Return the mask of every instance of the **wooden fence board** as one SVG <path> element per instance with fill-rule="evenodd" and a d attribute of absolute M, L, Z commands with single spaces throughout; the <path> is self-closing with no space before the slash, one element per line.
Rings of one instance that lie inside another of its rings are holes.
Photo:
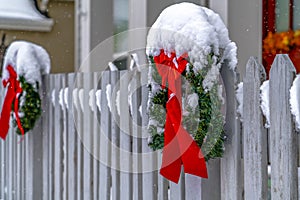
<path fill-rule="evenodd" d="M 99 199 L 107 200 L 110 199 L 111 192 L 110 188 L 111 184 L 111 172 L 110 167 L 111 157 L 111 148 L 110 150 L 111 141 L 110 143 L 111 137 L 111 128 L 110 113 L 106 94 L 107 92 L 107 87 L 110 82 L 110 75 L 108 71 L 104 71 L 101 78 L 102 78 L 101 85 L 102 90 L 101 101 L 101 126 L 100 153 L 100 182 L 99 187 L 100 185 L 99 191 L 100 197 Z"/>
<path fill-rule="evenodd" d="M 68 144 L 68 165 L 67 169 L 68 175 L 68 199 L 77 199 L 77 193 L 75 192 L 77 188 L 77 133 L 75 127 L 75 121 L 74 117 L 75 113 L 74 113 L 76 108 L 72 107 L 74 106 L 73 101 L 73 92 L 75 85 L 75 78 L 76 78 L 74 73 L 70 73 L 72 74 L 68 74 L 68 84 L 67 82 L 68 90 L 68 95 L 67 99 L 68 103 L 68 113 L 67 111 L 68 117 L 68 136 L 67 140 Z"/>
<path fill-rule="evenodd" d="M 80 91 L 84 89 L 82 89 L 83 85 L 83 73 L 77 73 L 76 76 L 76 83 L 75 85 L 78 91 L 77 96 L 76 95 L 78 106 L 76 110 L 76 119 L 77 135 L 78 135 L 76 143 L 77 143 L 77 200 L 79 200 L 83 199 L 83 192 L 82 194 L 83 188 L 83 147 L 84 149 L 82 142 L 81 137 L 83 130 L 83 125 L 84 121 L 82 111 L 83 113 L 83 111 L 80 104 L 80 98 L 82 98 L 81 94 L 80 96 Z"/>
<path fill-rule="evenodd" d="M 42 117 L 42 150 L 43 156 L 42 154 L 43 169 L 42 174 L 43 172 L 43 178 L 42 176 L 43 184 L 42 183 L 43 190 L 43 197 L 41 197 L 45 200 L 48 200 L 49 194 L 49 144 L 49 122 L 49 117 L 50 105 L 48 105 L 52 102 L 49 102 L 51 93 L 49 95 L 50 87 L 49 89 L 50 83 L 49 76 L 43 76 L 42 79 L 42 83 L 43 83 L 41 88 L 42 90 L 42 110 L 43 108 Z M 21 165 L 21 163 L 18 164 Z M 17 175 L 18 177 L 18 172 Z M 19 199 L 21 198 L 16 198 Z"/>
<path fill-rule="evenodd" d="M 180 178 L 178 184 L 177 184 L 173 182 L 169 181 L 169 183 L 170 189 L 169 187 L 170 193 L 170 199 L 175 200 L 184 200 L 185 198 L 185 175 L 183 170 L 183 166 L 181 169 L 181 173 Z"/>
<path fill-rule="evenodd" d="M 158 199 L 164 200 L 168 200 L 169 198 L 169 181 L 168 181 L 161 175 L 159 174 L 161 173 L 157 173 L 158 177 Z M 159 170 L 161 166 L 162 157 L 162 153 L 159 153 L 157 159 L 157 166 Z"/>
<path fill-rule="evenodd" d="M 237 102 L 235 96 L 235 91 L 238 80 L 237 75 L 231 70 L 227 66 L 225 63 L 221 70 L 221 75 L 224 83 L 226 94 L 226 116 L 225 133 L 227 137 L 225 144 L 225 151 L 223 156 L 221 160 L 221 199 L 227 200 L 228 199 L 234 200 L 238 200 L 242 199 L 242 184 L 241 161 L 241 145 L 240 124 L 236 110 L 237 110 Z"/>
<path fill-rule="evenodd" d="M 55 91 L 55 77 L 54 75 L 50 75 L 49 79 L 50 83 L 50 88 L 51 95 L 50 93 L 51 102 L 49 105 L 49 128 L 48 132 L 49 136 L 48 148 L 49 166 L 49 184 L 48 182 L 49 191 L 48 196 L 49 200 L 55 199 L 54 198 L 54 148 L 54 142 L 55 136 L 54 138 L 55 125 L 54 121 L 55 117 L 55 102 L 56 104 L 54 97 L 57 96 L 56 93 L 58 91 Z"/>
<path fill-rule="evenodd" d="M 100 142 L 100 111 L 99 111 L 97 106 L 96 105 L 94 105 L 93 124 L 93 133 L 94 139 L 93 137 L 94 146 L 93 153 L 94 157 L 93 176 L 94 181 L 93 184 L 93 192 L 94 200 L 98 200 L 99 198 L 99 168 L 100 164 L 99 160 Z M 94 81 L 93 85 L 95 93 L 101 86 L 100 77 L 101 73 L 97 72 L 98 73 L 94 73 Z M 95 104 L 96 104 L 96 99 L 95 100 Z M 94 97 L 95 99 L 96 97 L 96 96 Z"/>
<path fill-rule="evenodd" d="M 120 74 L 120 114 L 121 112 L 120 121 L 120 150 L 121 148 L 120 155 L 120 163 L 122 163 L 122 165 L 120 165 L 120 183 L 123 187 L 120 187 L 120 194 L 123 200 L 129 200 L 133 199 L 132 189 L 132 177 L 130 173 L 132 169 L 132 162 L 131 158 L 132 159 L 129 155 L 129 152 L 131 152 L 131 140 L 129 122 L 130 116 L 129 116 L 128 93 L 128 89 L 129 77 L 128 73 L 125 72 L 127 71 L 121 71 Z"/>
<path fill-rule="evenodd" d="M 131 125 L 132 140 L 133 164 L 133 199 L 142 199 L 142 190 L 143 186 L 142 177 L 142 161 L 141 157 L 142 149 L 142 141 L 140 133 L 141 131 L 140 125 L 141 123 L 141 118 L 139 112 L 139 107 L 141 99 L 141 91 L 139 87 L 140 85 L 140 74 L 141 73 L 137 72 L 135 74 L 131 74 L 131 78 L 129 86 L 131 86 L 128 91 L 128 95 L 131 95 L 130 100 L 131 100 L 131 104 L 130 108 L 132 109 L 131 112 L 131 121 L 130 119 Z"/>
<path fill-rule="evenodd" d="M 153 151 L 148 145 L 148 139 L 149 135 L 148 130 L 148 120 L 149 122 L 147 111 L 148 98 L 149 94 L 149 90 L 147 86 L 148 82 L 148 72 L 147 68 L 143 68 L 141 72 L 140 78 L 141 88 L 141 103 L 139 109 L 142 120 L 141 123 L 141 130 L 139 134 L 141 135 L 142 143 L 142 152 L 143 154 L 147 154 L 149 156 L 144 156 L 142 157 L 143 174 L 142 173 L 143 179 L 143 189 L 142 191 L 143 199 L 148 200 L 157 200 L 158 186 L 157 179 L 158 181 L 157 164 L 157 153 L 161 153 L 159 152 L 153 152 Z"/>
<path fill-rule="evenodd" d="M 5 143 L 2 139 L 0 142 L 0 199 L 4 199 L 4 191 L 5 183 L 4 179 L 5 169 Z M 0 95 L 0 103 L 2 109 L 3 103 L 4 95 Z M 5 94 L 3 93 L 5 92 L 3 87 L 1 83 L 0 85 L 0 90 L 1 94 Z"/>
<path fill-rule="evenodd" d="M 54 198 L 57 199 L 62 199 L 62 191 L 63 187 L 62 182 L 63 184 L 62 173 L 63 154 L 62 147 L 63 149 L 62 142 L 62 112 L 61 108 L 59 104 L 59 92 L 62 87 L 61 86 L 62 82 L 62 78 L 59 74 L 54 76 L 56 77 L 54 78 L 55 82 L 55 86 L 56 96 L 55 100 L 54 121 L 55 126 L 54 129 Z"/>
<path fill-rule="evenodd" d="M 117 114 L 116 99 L 117 91 L 119 87 L 119 81 L 118 83 L 119 76 L 119 72 L 117 71 L 113 71 L 109 74 L 111 74 L 111 94 L 112 92 L 111 99 L 111 144 L 112 142 L 111 149 L 111 157 L 112 167 L 111 171 L 112 181 L 111 192 L 112 190 L 111 199 L 116 200 L 120 199 L 120 170 L 119 172 L 120 164 L 120 150 L 119 152 L 120 140 L 119 119 L 118 112 Z"/>
<path fill-rule="evenodd" d="M 93 148 L 92 138 L 93 136 L 92 126 L 93 128 L 92 119 L 92 113 L 89 104 L 89 93 L 92 88 L 93 78 L 93 74 L 91 73 L 84 73 L 83 76 L 83 89 L 84 93 L 83 98 L 84 105 L 83 116 L 83 130 L 81 136 L 82 141 L 84 146 L 83 153 L 83 176 L 84 174 L 83 183 L 83 199 L 93 199 L 92 186 L 93 182 L 93 178 L 92 174 L 93 170 L 93 158 L 91 152 Z"/>
<path fill-rule="evenodd" d="M 61 111 L 62 123 L 61 121 L 62 129 L 61 127 L 62 133 L 61 137 L 62 153 L 62 199 L 69 199 L 67 198 L 68 194 L 68 170 L 67 172 L 68 164 L 68 150 L 67 152 L 68 146 L 67 140 L 68 136 L 68 129 L 67 120 L 68 122 L 67 114 L 68 110 L 64 100 L 65 96 L 64 93 L 67 86 L 66 87 L 67 81 L 67 77 L 65 73 L 62 77 L 62 83 L 60 93 L 60 105 L 62 112 Z"/>
<path fill-rule="evenodd" d="M 271 126 L 270 130 L 271 150 L 271 195 L 273 199 L 298 199 L 298 182 L 296 177 L 298 177 L 297 163 L 298 155 L 297 140 L 298 138 L 295 132 L 289 105 L 289 93 L 295 74 L 295 69 L 287 55 L 277 55 L 272 65 L 270 73 L 270 114 Z"/>
<path fill-rule="evenodd" d="M 260 87 L 266 76 L 265 72 L 262 66 L 252 57 L 248 61 L 246 68 L 246 73 L 244 79 L 243 97 L 244 101 L 243 108 L 243 120 L 250 123 L 245 123 L 243 128 L 244 134 L 244 171 L 245 199 L 267 199 L 267 163 L 267 133 L 264 127 L 262 113 L 260 107 Z"/>

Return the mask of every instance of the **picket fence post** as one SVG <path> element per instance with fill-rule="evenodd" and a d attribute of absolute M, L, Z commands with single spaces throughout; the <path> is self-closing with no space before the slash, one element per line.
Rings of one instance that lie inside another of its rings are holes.
<path fill-rule="evenodd" d="M 246 72 L 243 81 L 244 81 L 243 96 L 244 101 L 243 104 L 243 121 L 245 121 L 243 128 L 244 133 L 243 134 L 244 138 L 243 142 L 244 148 L 244 176 L 245 198 L 246 200 L 259 199 L 267 199 L 267 156 L 267 133 L 265 128 L 264 128 L 262 112 L 260 108 L 261 99 L 260 98 L 260 87 L 262 83 L 266 78 L 265 70 L 258 62 L 255 58 L 251 57 L 248 62 L 246 68 Z"/>
<path fill-rule="evenodd" d="M 295 68 L 287 55 L 277 55 L 272 65 L 270 73 L 270 114 L 271 126 L 270 130 L 271 160 L 271 193 L 272 199 L 298 199 L 298 147 L 297 149 L 298 142 L 298 138 L 294 128 L 290 109 L 289 98 L 290 97 L 289 92 L 295 76 Z"/>
<path fill-rule="evenodd" d="M 226 114 L 225 133 L 227 137 L 225 143 L 225 151 L 223 156 L 221 159 L 221 199 L 228 200 L 226 199 L 234 200 L 238 200 L 243 199 L 242 194 L 242 189 L 243 175 L 241 172 L 242 169 L 241 164 L 241 141 L 240 124 L 237 113 L 237 103 L 235 95 L 235 91 L 237 86 L 238 79 L 237 73 L 228 68 L 226 62 L 221 69 L 221 73 L 222 79 L 224 83 L 226 94 Z"/>

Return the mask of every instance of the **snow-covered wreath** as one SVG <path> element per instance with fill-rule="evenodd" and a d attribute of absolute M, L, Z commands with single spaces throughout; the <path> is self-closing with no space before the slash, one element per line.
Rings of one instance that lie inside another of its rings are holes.
<path fill-rule="evenodd" d="M 223 143 L 225 136 L 223 128 L 224 124 L 224 116 L 222 112 L 222 107 L 224 100 L 220 75 L 220 69 L 226 60 L 228 67 L 234 72 L 237 64 L 235 43 L 230 41 L 227 29 L 218 14 L 209 9 L 190 3 L 179 3 L 166 8 L 160 15 L 149 31 L 147 41 L 147 53 L 150 62 L 149 81 L 150 93 L 148 109 L 149 115 L 149 121 L 148 128 L 150 133 L 149 146 L 154 150 L 163 149 L 162 165 L 160 173 L 171 181 L 178 182 L 182 163 L 185 172 L 202 177 L 207 177 L 205 161 L 222 156 L 224 149 Z"/>
<path fill-rule="evenodd" d="M 0 137 L 5 140 L 9 129 L 10 117 L 12 114 L 13 122 L 13 126 L 16 127 L 16 133 L 23 135 L 34 127 L 35 123 L 41 114 L 42 110 L 41 99 L 39 92 L 39 88 L 41 85 L 41 76 L 44 74 L 48 74 L 50 70 L 50 59 L 48 54 L 45 49 L 38 45 L 29 42 L 21 41 L 17 41 L 10 44 L 6 51 L 3 64 L 2 79 L 3 86 L 7 88 L 2 108 L 0 119 L 1 128 L 0 129 Z"/>

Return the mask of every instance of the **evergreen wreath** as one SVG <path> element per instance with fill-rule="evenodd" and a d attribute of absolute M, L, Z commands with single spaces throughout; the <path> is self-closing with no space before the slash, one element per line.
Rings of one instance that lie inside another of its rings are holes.
<path fill-rule="evenodd" d="M 202 68 L 198 73 L 194 73 L 193 65 L 190 61 L 186 70 L 182 74 L 188 83 L 183 86 L 183 93 L 190 94 L 183 96 L 183 106 L 185 109 L 185 113 L 183 113 L 183 117 L 182 124 L 194 139 L 203 152 L 206 160 L 219 157 L 222 157 L 224 150 L 224 145 L 225 135 L 223 127 L 224 121 L 224 117 L 221 111 L 222 104 L 224 103 L 220 93 L 221 86 L 217 80 L 214 83 L 210 90 L 208 91 L 203 88 L 203 81 L 207 74 L 213 64 L 213 54 L 209 54 L 207 58 L 208 62 L 207 66 Z M 160 87 L 157 91 L 157 86 L 161 84 L 161 78 L 156 69 L 154 60 L 152 56 L 150 56 L 151 67 L 150 74 L 154 83 L 149 84 L 150 92 L 150 99 L 149 114 L 150 118 L 149 129 L 150 134 L 149 145 L 153 150 L 163 149 L 164 145 L 164 135 L 165 113 L 166 103 L 168 99 L 168 88 L 163 89 Z M 187 97 L 194 96 L 197 95 L 197 106 L 191 105 L 187 101 Z"/>
<path fill-rule="evenodd" d="M 17 134 L 22 135 L 33 129 L 42 112 L 42 106 L 39 88 L 42 83 L 42 75 L 49 74 L 51 65 L 50 58 L 46 50 L 41 46 L 25 41 L 15 41 L 10 44 L 6 51 L 3 64 L 2 79 L 3 86 L 7 88 L 5 95 L 0 118 L 0 138 L 5 140 L 10 126 L 10 120 L 12 120 L 12 124 L 15 129 Z"/>
<path fill-rule="evenodd" d="M 23 127 L 24 133 L 26 133 L 34 128 L 34 126 L 37 120 L 40 116 L 42 112 L 42 108 L 40 95 L 37 91 L 39 90 L 39 86 L 38 81 L 36 84 L 37 88 L 35 91 L 34 87 L 25 80 L 24 76 L 20 76 L 19 80 L 21 84 L 21 87 L 23 91 L 20 96 L 19 99 L 19 105 L 20 119 L 22 127 Z M 13 125 L 16 129 L 16 133 L 20 135 L 21 135 L 21 132 L 17 125 L 17 122 L 15 117 L 13 114 Z M 12 107 L 15 104 L 13 103 Z"/>

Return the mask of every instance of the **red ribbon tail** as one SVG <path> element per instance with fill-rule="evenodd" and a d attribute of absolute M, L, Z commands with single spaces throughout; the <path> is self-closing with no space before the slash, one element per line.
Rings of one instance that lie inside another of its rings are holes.
<path fill-rule="evenodd" d="M 163 163 L 161 168 L 159 173 L 167 179 L 173 182 L 178 183 L 179 181 L 181 170 L 181 161 L 179 158 L 172 163 L 167 165 Z"/>
<path fill-rule="evenodd" d="M 160 174 L 169 180 L 174 181 L 172 182 L 178 183 L 181 171 L 181 165 L 182 165 L 180 149 L 179 148 L 179 141 L 177 140 L 176 133 L 172 124 L 169 113 L 168 115 L 167 113 L 165 127 L 164 141 L 164 145 L 162 159 L 162 164 L 160 172 Z"/>
<path fill-rule="evenodd" d="M 204 178 L 208 178 L 206 163 L 205 159 L 200 148 L 197 144 L 192 138 L 186 131 L 185 129 L 181 128 L 180 127 L 180 131 L 178 134 L 178 139 L 182 142 L 178 145 L 180 145 L 181 152 L 182 154 L 181 158 L 183 162 L 184 168 L 184 172 Z"/>
<path fill-rule="evenodd" d="M 0 122 L 0 137 L 4 140 L 5 140 L 8 133 L 9 127 L 10 114 L 11 110 L 12 103 L 15 97 L 15 94 L 13 89 L 9 86 L 5 99 L 3 105 L 1 113 Z"/>

